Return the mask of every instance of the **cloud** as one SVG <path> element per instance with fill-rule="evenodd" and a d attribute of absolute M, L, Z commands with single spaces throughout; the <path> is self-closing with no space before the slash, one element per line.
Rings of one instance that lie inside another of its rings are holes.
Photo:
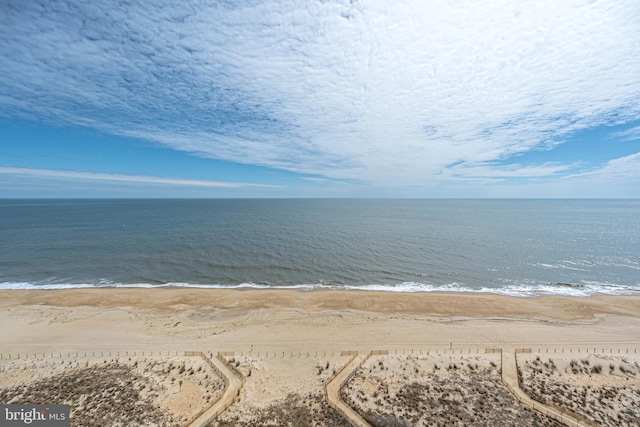
<path fill-rule="evenodd" d="M 176 186 L 223 188 L 252 187 L 280 188 L 278 186 L 257 184 L 230 182 L 178 179 L 150 176 L 115 174 L 99 173 L 79 171 L 71 171 L 14 167 L 6 167 L 0 166 L 0 175 L 15 175 L 45 178 L 56 178 L 77 180 L 84 181 L 110 181 L 143 184 L 158 184 Z"/>
<path fill-rule="evenodd" d="M 499 162 L 532 149 L 550 149 L 577 131 L 603 125 L 626 123 L 640 119 L 640 7 L 635 1 L 555 1 L 458 3 L 410 1 L 369 1 L 286 2 L 271 0 L 224 2 L 149 0 L 122 4 L 101 0 L 86 3 L 6 0 L 0 6 L 0 116 L 90 127 L 115 134 L 141 138 L 202 156 L 293 171 L 316 176 L 395 185 L 415 185 L 451 176 L 451 166 L 458 177 L 535 176 L 560 173 L 562 166 L 545 164 L 514 170 L 497 167 Z"/>
<path fill-rule="evenodd" d="M 624 131 L 618 132 L 613 135 L 618 138 L 619 138 L 624 141 L 636 141 L 640 140 L 640 126 L 636 126 L 631 128 Z"/>
<path fill-rule="evenodd" d="M 630 155 L 610 160 L 605 165 L 586 172 L 572 175 L 568 178 L 577 179 L 585 179 L 610 182 L 635 182 L 637 186 L 640 182 L 640 153 L 636 153 Z"/>
<path fill-rule="evenodd" d="M 327 180 L 326 178 L 316 177 L 302 177 L 301 179 L 312 182 L 317 183 L 323 183 L 327 182 Z"/>
<path fill-rule="evenodd" d="M 576 165 L 566 165 L 554 163 L 547 163 L 533 166 L 529 165 L 513 164 L 505 166 L 493 163 L 487 163 L 485 164 L 459 164 L 447 169 L 447 171 L 452 177 L 479 178 L 485 177 L 490 178 L 531 178 L 548 177 L 565 173 Z"/>

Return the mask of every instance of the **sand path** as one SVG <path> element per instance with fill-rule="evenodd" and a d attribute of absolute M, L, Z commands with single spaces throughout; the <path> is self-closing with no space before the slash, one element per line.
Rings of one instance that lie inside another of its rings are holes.
<path fill-rule="evenodd" d="M 237 376 L 230 368 L 217 357 L 209 358 L 205 355 L 204 357 L 215 365 L 219 373 L 223 376 L 226 383 L 225 389 L 221 397 L 211 407 L 192 422 L 188 427 L 205 427 L 215 418 L 226 409 L 233 404 L 235 399 L 239 394 L 242 384 L 242 379 Z"/>
<path fill-rule="evenodd" d="M 362 417 L 343 401 L 340 395 L 340 390 L 342 386 L 346 381 L 360 366 L 363 361 L 362 357 L 357 355 L 326 385 L 328 401 L 344 415 L 353 426 L 358 427 L 372 427 Z"/>

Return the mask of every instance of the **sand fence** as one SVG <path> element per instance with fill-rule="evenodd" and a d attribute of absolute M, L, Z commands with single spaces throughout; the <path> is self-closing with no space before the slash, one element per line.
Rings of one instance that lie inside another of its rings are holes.
<path fill-rule="evenodd" d="M 76 351 L 54 352 L 23 352 L 25 353 L 0 352 L 0 360 L 11 360 L 34 359 L 42 360 L 49 358 L 88 358 L 111 357 L 151 357 L 174 356 L 186 356 L 185 352 L 181 351 L 155 350 L 156 351 L 148 350 L 124 351 L 117 350 L 102 350 L 100 351 Z"/>
<path fill-rule="evenodd" d="M 200 355 L 201 351 L 159 350 L 140 349 L 136 350 L 106 350 L 79 351 L 31 352 L 22 352 L 0 351 L 0 360 L 44 359 L 51 358 L 67 358 L 127 357 L 142 356 L 150 357 L 173 356 L 186 356 L 190 354 Z M 590 354 L 605 355 L 637 355 L 639 348 L 637 343 L 629 343 L 629 346 L 605 346 L 601 345 L 595 346 L 533 346 L 529 344 L 525 347 L 538 354 L 573 355 L 586 355 Z M 499 353 L 503 347 L 493 349 L 482 345 L 474 346 L 444 345 L 438 346 L 388 349 L 386 354 L 405 355 L 459 355 L 461 356 L 494 352 Z M 247 356 L 271 358 L 300 358 L 323 357 L 341 355 L 343 351 L 332 349 L 334 350 L 298 351 L 257 350 L 227 352 L 222 352 L 221 356 Z"/>

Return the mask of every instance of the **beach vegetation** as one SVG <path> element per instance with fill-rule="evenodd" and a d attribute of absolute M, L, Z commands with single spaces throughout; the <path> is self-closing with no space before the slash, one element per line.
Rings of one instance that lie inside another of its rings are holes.
<path fill-rule="evenodd" d="M 167 425 L 176 423 L 169 413 L 155 404 L 152 395 L 145 395 L 141 393 L 150 383 L 149 379 L 137 373 L 128 365 L 112 362 L 111 363 L 79 368 L 71 368 L 55 375 L 10 388 L 0 388 L 0 402 L 30 402 L 36 404 L 48 404 L 55 402 L 70 404 L 71 408 L 70 416 L 74 426 L 141 425 L 151 425 L 157 420 Z"/>
<path fill-rule="evenodd" d="M 568 367 L 565 373 L 561 372 L 557 375 L 551 376 L 547 373 L 541 373 L 539 369 L 535 368 L 535 363 L 525 363 L 524 377 L 520 387 L 534 400 L 569 411 L 580 417 L 584 417 L 590 422 L 586 425 L 619 426 L 633 426 L 640 425 L 633 410 L 629 413 L 628 409 L 634 409 L 640 399 L 640 389 L 634 374 L 624 363 L 608 363 L 611 374 L 618 368 L 622 378 L 614 378 L 602 377 L 598 379 L 592 378 L 592 374 L 600 374 L 603 370 L 603 364 L 599 361 L 616 358 L 596 358 L 589 359 L 587 364 L 584 359 L 579 362 L 574 360 L 566 361 Z M 620 379 L 625 379 L 624 383 L 620 383 Z"/>
<path fill-rule="evenodd" d="M 373 426 L 399 425 L 416 426 L 448 426 L 452 425 L 469 426 L 502 425 L 527 426 L 535 425 L 546 426 L 559 426 L 543 416 L 524 410 L 501 382 L 499 374 L 488 363 L 482 364 L 466 359 L 445 364 L 446 373 L 437 373 L 438 364 L 433 364 L 433 371 L 426 372 L 420 371 L 420 375 L 414 375 L 416 365 L 415 358 L 407 358 L 404 363 L 393 369 L 371 371 L 360 368 L 341 391 L 342 399 L 353 408 Z M 418 366 L 426 364 L 424 360 L 416 362 Z"/>
<path fill-rule="evenodd" d="M 279 400 L 264 408 L 252 407 L 245 411 L 240 415 L 235 414 L 224 416 L 211 422 L 208 427 L 244 427 L 267 426 L 314 427 L 341 427 L 346 425 L 344 418 L 327 403 L 323 395 L 310 393 L 305 395 L 291 393 L 283 399 Z"/>

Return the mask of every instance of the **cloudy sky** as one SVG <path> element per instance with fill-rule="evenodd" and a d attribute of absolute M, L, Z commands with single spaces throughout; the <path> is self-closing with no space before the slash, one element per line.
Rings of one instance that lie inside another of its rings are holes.
<path fill-rule="evenodd" d="M 504 1 L 338 1 L 235 1 L 167 0 L 111 1 L 3 0 L 0 4 L 0 197 L 623 197 L 640 197 L 640 3 L 636 0 L 572 1 L 568 0 Z"/>

